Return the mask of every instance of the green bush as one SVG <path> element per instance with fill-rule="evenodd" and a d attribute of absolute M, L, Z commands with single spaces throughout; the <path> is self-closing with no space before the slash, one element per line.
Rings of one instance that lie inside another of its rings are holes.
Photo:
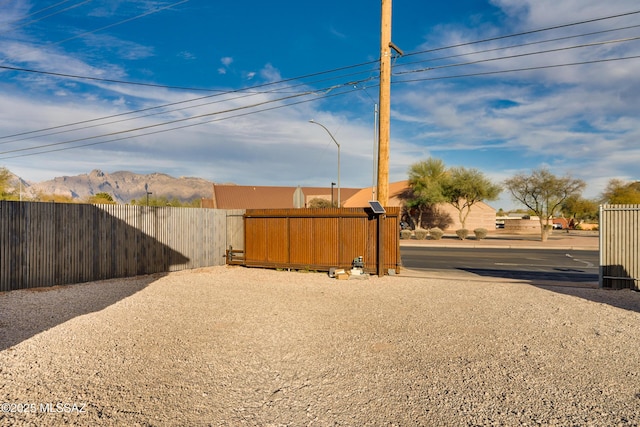
<path fill-rule="evenodd" d="M 436 227 L 429 229 L 429 234 L 432 240 L 439 240 L 443 237 L 444 233 L 440 228 Z"/>
<path fill-rule="evenodd" d="M 416 240 L 423 240 L 427 238 L 428 232 L 427 230 L 421 229 L 417 229 L 416 231 L 415 229 L 414 235 Z"/>
<path fill-rule="evenodd" d="M 476 228 L 475 230 L 474 228 L 474 233 L 477 240 L 481 240 L 487 237 L 488 231 L 487 229 L 483 228 Z"/>
<path fill-rule="evenodd" d="M 468 236 L 469 234 L 469 230 L 467 229 L 458 229 L 457 231 L 456 229 L 456 234 L 461 240 L 465 240 Z"/>
<path fill-rule="evenodd" d="M 412 232 L 411 230 L 406 229 L 400 231 L 400 239 L 406 240 L 411 238 Z"/>

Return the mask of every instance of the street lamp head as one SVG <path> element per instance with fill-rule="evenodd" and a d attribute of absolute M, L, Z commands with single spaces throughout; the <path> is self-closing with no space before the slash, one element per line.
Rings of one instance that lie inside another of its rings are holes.
<path fill-rule="evenodd" d="M 312 119 L 310 119 L 309 121 L 310 123 L 314 123 L 316 122 Z"/>

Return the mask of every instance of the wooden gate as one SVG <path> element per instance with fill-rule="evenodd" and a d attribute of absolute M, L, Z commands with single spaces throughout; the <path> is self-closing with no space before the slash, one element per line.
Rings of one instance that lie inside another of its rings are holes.
<path fill-rule="evenodd" d="M 235 251 L 227 257 L 229 263 L 258 267 L 314 270 L 327 271 L 331 268 L 351 268 L 354 258 L 363 257 L 365 272 L 381 275 L 400 271 L 399 231 L 400 209 L 396 207 L 389 207 L 384 215 L 377 215 L 369 208 L 304 209 L 248 209 L 244 216 L 245 239 L 244 250 L 242 254 Z"/>

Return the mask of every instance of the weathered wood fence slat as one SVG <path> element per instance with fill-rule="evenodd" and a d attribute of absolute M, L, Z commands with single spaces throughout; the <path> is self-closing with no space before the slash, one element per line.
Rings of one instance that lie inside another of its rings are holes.
<path fill-rule="evenodd" d="M 30 202 L 0 201 L 0 291 L 58 285 L 195 268 L 225 264 L 225 251 L 229 245 L 239 249 L 243 246 L 242 217 L 244 210 L 225 210 L 117 205 L 64 204 Z"/>

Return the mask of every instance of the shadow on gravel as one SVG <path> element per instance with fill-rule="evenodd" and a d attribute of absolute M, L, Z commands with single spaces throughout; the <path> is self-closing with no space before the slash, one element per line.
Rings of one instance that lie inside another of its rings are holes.
<path fill-rule="evenodd" d="M 597 284 L 599 279 L 598 275 L 573 272 L 567 270 L 554 273 L 542 273 L 504 270 L 478 269 L 460 269 L 474 274 L 485 277 L 519 280 L 528 281 L 530 285 L 561 294 L 574 296 L 587 300 L 615 307 L 640 313 L 640 292 L 629 289 L 616 290 L 608 289 L 600 289 Z"/>
<path fill-rule="evenodd" d="M 561 294 L 574 296 L 598 303 L 605 304 L 618 308 L 640 313 L 640 292 L 627 289 L 619 290 L 586 288 L 552 285 L 535 285 L 541 288 Z"/>
<path fill-rule="evenodd" d="M 489 269 L 467 268 L 460 268 L 460 270 L 475 274 L 479 276 L 519 280 L 536 281 L 550 281 L 579 283 L 586 282 L 598 282 L 599 278 L 597 274 L 582 273 L 580 269 L 558 269 L 554 272 L 541 272 L 503 269 Z"/>
<path fill-rule="evenodd" d="M 40 333 L 79 316 L 99 311 L 142 290 L 153 282 L 166 275 L 166 273 L 160 273 L 152 275 L 124 278 L 70 285 L 22 290 L 0 293 L 0 351 L 10 348 Z"/>

